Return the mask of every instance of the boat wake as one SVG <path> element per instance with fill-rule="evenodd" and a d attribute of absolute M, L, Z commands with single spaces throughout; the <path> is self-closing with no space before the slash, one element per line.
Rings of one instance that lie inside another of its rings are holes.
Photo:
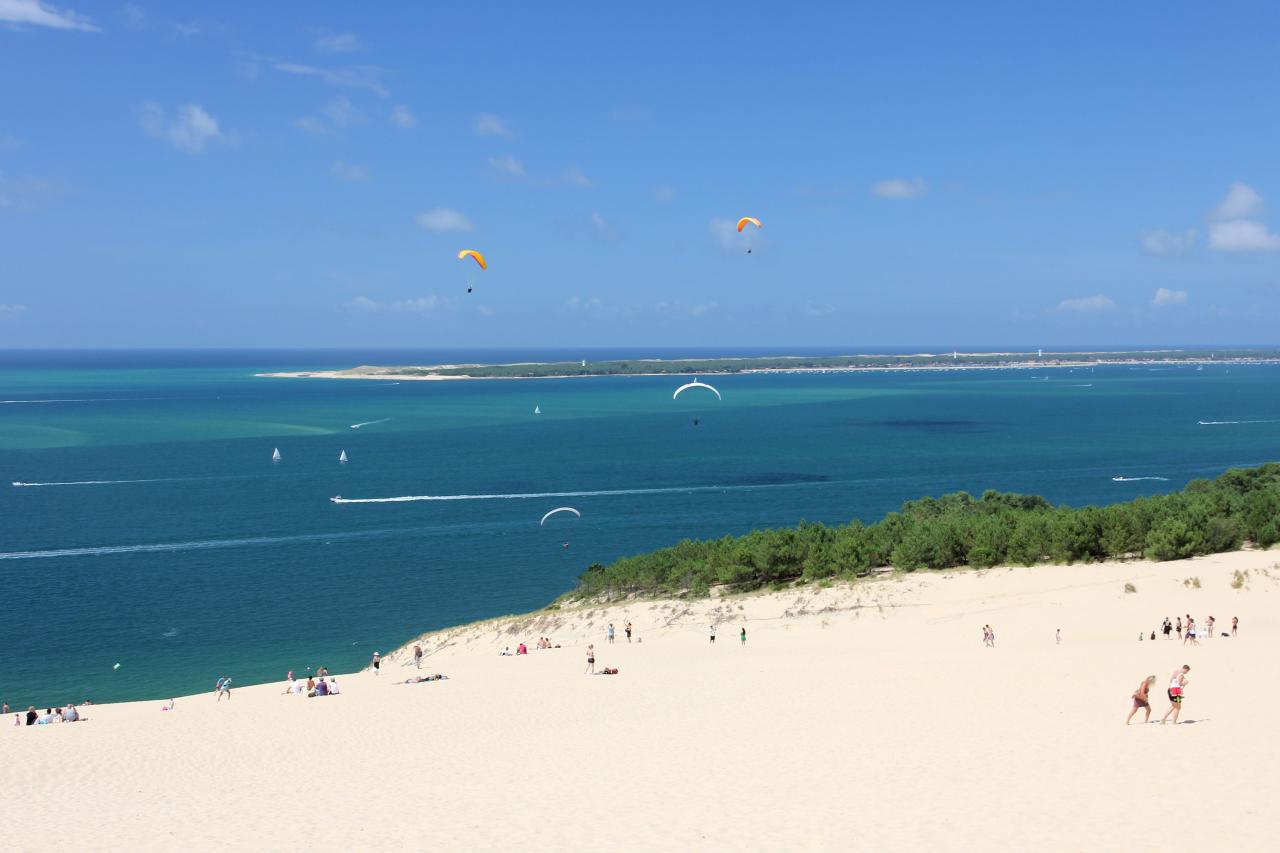
<path fill-rule="evenodd" d="M 513 500 L 571 497 L 625 496 L 633 495 L 682 494 L 706 492 L 723 492 L 767 488 L 775 488 L 800 485 L 809 485 L 826 480 L 802 480 L 793 482 L 671 487 L 606 490 L 591 490 L 527 493 L 433 495 L 417 495 L 375 498 L 344 498 L 340 496 L 331 497 L 330 501 L 336 504 L 363 504 L 417 502 Z"/>
<path fill-rule="evenodd" d="M 1202 420 L 1198 421 L 1198 425 L 1229 425 L 1252 424 L 1280 423 L 1280 419 L 1256 419 L 1252 420 L 1236 420 L 1208 421 Z"/>
<path fill-rule="evenodd" d="M 151 479 L 98 480 L 55 482 L 33 482 L 13 481 L 12 486 L 17 488 L 40 487 L 71 486 L 104 485 L 146 483 L 182 481 L 190 478 L 155 478 Z"/>
<path fill-rule="evenodd" d="M 1119 476 L 1113 476 L 1112 480 L 1116 482 L 1154 481 L 1169 481 L 1168 477 L 1152 476 L 1126 477 Z"/>
<path fill-rule="evenodd" d="M 153 553 L 204 550 L 309 542 L 342 540 L 384 535 L 390 531 L 359 531 L 348 533 L 321 533 L 286 536 L 215 540 L 202 540 L 167 543 L 76 547 L 72 548 L 8 552 L 0 552 L 0 560 L 12 560 L 65 557 L 98 556 L 139 553 Z"/>
<path fill-rule="evenodd" d="M 392 419 L 390 417 L 367 422 L 363 422 L 350 425 L 350 429 L 359 429 L 366 426 L 379 424 L 387 422 Z"/>

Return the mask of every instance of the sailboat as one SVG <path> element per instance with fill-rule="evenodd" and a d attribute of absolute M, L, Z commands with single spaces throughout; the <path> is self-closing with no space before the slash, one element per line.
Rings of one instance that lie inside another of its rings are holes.
<path fill-rule="evenodd" d="M 279 449 L 275 448 L 272 455 L 272 462 L 278 462 L 282 459 Z"/>
<path fill-rule="evenodd" d="M 535 404 L 535 408 L 533 413 L 536 415 L 540 415 L 541 413 L 540 406 Z"/>
<path fill-rule="evenodd" d="M 339 462 L 343 464 L 347 463 L 348 459 L 344 449 L 342 450 L 339 457 Z"/>

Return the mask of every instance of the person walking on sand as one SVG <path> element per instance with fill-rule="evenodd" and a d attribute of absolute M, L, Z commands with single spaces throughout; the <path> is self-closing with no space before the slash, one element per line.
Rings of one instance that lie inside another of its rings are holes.
<path fill-rule="evenodd" d="M 379 675 L 380 671 L 381 656 L 379 652 L 375 651 L 372 656 L 371 663 L 375 676 Z"/>
<path fill-rule="evenodd" d="M 714 644 L 716 639 L 716 627 L 714 623 L 709 626 L 709 640 L 710 644 Z"/>
<path fill-rule="evenodd" d="M 625 633 L 627 638 L 627 641 L 630 645 L 632 637 L 632 623 L 629 621 L 627 621 L 624 628 Z"/>
<path fill-rule="evenodd" d="M 1061 629 L 1059 628 L 1055 630 L 1055 640 L 1056 644 L 1061 644 L 1062 640 Z"/>
<path fill-rule="evenodd" d="M 1166 640 L 1170 639 L 1170 637 L 1172 630 L 1172 622 L 1166 617 L 1162 626 L 1162 630 Z"/>
<path fill-rule="evenodd" d="M 594 674 L 595 659 L 594 644 L 589 644 L 587 648 L 587 667 L 586 671 Z"/>
<path fill-rule="evenodd" d="M 1184 645 L 1189 641 L 1193 645 L 1198 645 L 1199 643 L 1197 635 L 1197 631 L 1194 619 L 1188 614 L 1187 621 L 1187 626 L 1184 638 Z"/>
<path fill-rule="evenodd" d="M 1176 617 L 1176 633 L 1178 638 L 1182 640 L 1183 634 L 1183 628 L 1181 615 L 1180 617 Z"/>
<path fill-rule="evenodd" d="M 231 678 L 223 676 L 218 679 L 215 685 L 215 701 L 219 703 L 224 693 L 229 701 L 231 697 Z"/>
<path fill-rule="evenodd" d="M 614 644 L 615 638 L 615 629 L 613 623 L 610 622 L 607 627 L 607 642 L 610 644 Z"/>
<path fill-rule="evenodd" d="M 1238 617 L 1233 616 L 1231 624 L 1231 636 L 1236 638 L 1238 627 Z"/>
<path fill-rule="evenodd" d="M 1190 665 L 1185 665 L 1172 673 L 1168 689 L 1168 697 L 1172 705 L 1162 719 L 1161 724 L 1163 725 L 1171 713 L 1173 714 L 1173 724 L 1177 724 L 1188 681 L 1186 675 L 1190 669 Z"/>
<path fill-rule="evenodd" d="M 745 647 L 747 636 L 747 634 L 745 626 L 742 626 L 740 632 L 740 645 Z"/>
<path fill-rule="evenodd" d="M 1154 674 L 1147 677 L 1132 694 L 1133 706 L 1124 724 L 1129 725 L 1132 718 L 1140 708 L 1145 710 L 1144 724 L 1149 722 L 1151 711 L 1149 699 L 1150 688 L 1157 680 Z"/>
<path fill-rule="evenodd" d="M 420 669 L 421 661 L 423 656 L 423 652 L 420 645 L 415 644 L 414 649 L 414 659 L 416 668 Z"/>

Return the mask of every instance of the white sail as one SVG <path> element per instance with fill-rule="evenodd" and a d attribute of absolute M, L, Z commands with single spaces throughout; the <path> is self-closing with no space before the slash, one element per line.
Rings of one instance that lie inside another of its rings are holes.
<path fill-rule="evenodd" d="M 339 463 L 346 463 L 348 460 L 345 450 L 342 450 L 339 457 Z"/>
<path fill-rule="evenodd" d="M 534 410 L 534 414 L 536 415 L 540 415 L 541 413 L 540 406 L 536 405 Z"/>
<path fill-rule="evenodd" d="M 272 461 L 277 462 L 281 460 L 281 455 L 279 449 L 275 448 L 272 455 Z"/>

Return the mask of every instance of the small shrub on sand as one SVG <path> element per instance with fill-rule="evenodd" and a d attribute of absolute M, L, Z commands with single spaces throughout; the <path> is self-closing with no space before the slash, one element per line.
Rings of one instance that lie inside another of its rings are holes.
<path fill-rule="evenodd" d="M 1241 589 L 1244 585 L 1248 575 L 1248 571 L 1235 570 L 1231 583 L 1231 587 L 1234 589 Z"/>
<path fill-rule="evenodd" d="M 1124 588 L 1124 593 L 1136 593 L 1138 588 L 1132 583 L 1125 583 Z"/>
<path fill-rule="evenodd" d="M 1188 578 L 1184 579 L 1184 587 L 1197 589 L 1201 588 L 1201 582 L 1197 575 L 1196 577 Z"/>

